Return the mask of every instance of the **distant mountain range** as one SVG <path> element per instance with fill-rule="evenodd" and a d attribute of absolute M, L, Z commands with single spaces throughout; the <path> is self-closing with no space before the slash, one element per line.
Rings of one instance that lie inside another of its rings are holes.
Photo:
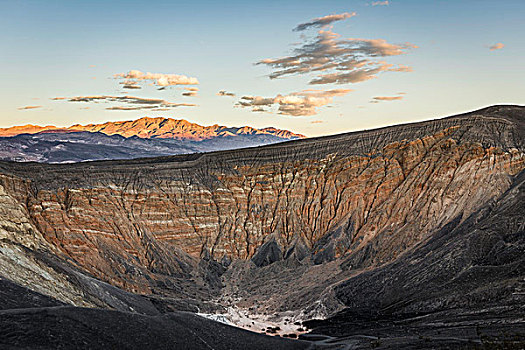
<path fill-rule="evenodd" d="M 181 119 L 177 119 L 158 117 L 156 118 L 144 117 L 139 119 L 126 121 L 108 122 L 100 124 L 92 124 L 84 125 L 76 124 L 67 128 L 63 128 L 52 126 L 43 126 L 33 125 L 15 126 L 8 128 L 0 128 L 0 137 L 9 137 L 22 134 L 51 133 L 62 133 L 86 131 L 89 132 L 99 132 L 108 135 L 120 135 L 126 137 L 136 136 L 142 138 L 157 138 L 199 141 L 219 137 L 242 135 L 270 135 L 285 139 L 293 139 L 304 138 L 304 135 L 294 133 L 287 130 L 282 130 L 271 127 L 260 129 L 253 128 L 248 126 L 238 127 L 229 127 L 216 124 L 211 126 L 204 126 Z"/>
<path fill-rule="evenodd" d="M 271 127 L 258 129 L 247 126 L 241 127 L 230 127 L 217 125 L 203 126 L 183 120 L 144 117 L 136 120 L 83 125 L 77 124 L 67 128 L 51 126 L 26 125 L 0 129 L 0 160 L 31 161 L 55 163 L 75 162 L 93 160 L 127 159 L 213 151 L 256 146 L 303 138 L 303 135 Z"/>

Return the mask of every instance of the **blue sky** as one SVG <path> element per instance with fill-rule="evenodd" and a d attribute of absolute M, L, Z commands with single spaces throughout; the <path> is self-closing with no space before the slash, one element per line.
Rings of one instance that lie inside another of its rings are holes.
<path fill-rule="evenodd" d="M 134 119 L 144 116 L 162 116 L 185 119 L 205 125 L 218 124 L 234 126 L 249 125 L 257 127 L 274 126 L 314 136 L 433 118 L 470 110 L 497 103 L 525 104 L 525 20 L 525 1 L 432 1 L 390 0 L 387 5 L 372 5 L 373 1 L 319 1 L 183 1 L 2 1 L 0 19 L 0 88 L 2 102 L 0 106 L 0 127 L 25 124 L 67 125 Z M 390 67 L 410 67 L 410 72 L 385 71 L 368 80 L 353 83 L 310 85 L 309 81 L 325 71 L 312 71 L 306 74 L 292 74 L 271 80 L 268 75 L 280 69 L 267 65 L 255 63 L 264 59 L 294 56 L 293 50 L 313 41 L 320 30 L 339 35 L 335 40 L 356 39 L 384 40 L 387 45 L 414 44 L 400 54 L 365 58 Z M 138 80 L 141 89 L 126 90 L 113 75 L 132 71 L 182 75 L 198 79 L 199 85 L 174 85 L 159 91 L 154 80 Z M 70 103 L 68 99 L 79 96 L 121 96 L 125 95 L 196 106 L 125 110 L 108 110 L 115 106 L 127 107 L 127 102 L 104 99 Z M 355 12 L 355 16 L 331 23 L 326 27 L 312 27 L 302 32 L 292 31 L 296 26 L 324 16 Z M 306 98 L 315 103 L 302 115 L 289 115 L 288 104 Z M 254 100 L 242 100 L 243 95 L 270 99 L 271 103 L 261 107 L 249 105 Z M 187 87 L 199 88 L 197 96 L 181 96 Z M 219 90 L 234 92 L 236 96 L 217 96 Z M 501 49 L 489 50 L 496 42 L 505 45 Z M 248 103 L 244 108 L 237 105 L 239 101 Z M 373 97 L 397 98 L 392 100 L 377 99 Z M 262 107 L 266 112 L 253 112 Z M 345 93 L 325 93 L 338 90 Z M 21 109 L 28 106 L 39 108 Z"/>

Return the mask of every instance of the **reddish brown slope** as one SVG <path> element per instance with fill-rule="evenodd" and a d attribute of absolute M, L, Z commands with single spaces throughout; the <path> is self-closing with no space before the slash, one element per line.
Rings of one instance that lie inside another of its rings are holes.
<path fill-rule="evenodd" d="M 471 115 L 370 131 L 288 143 L 267 147 L 207 154 L 122 162 L 101 162 L 64 166 L 3 164 L 3 172 L 14 176 L 2 177 L 3 185 L 11 196 L 24 205 L 32 221 L 47 240 L 95 276 L 127 289 L 147 291 L 153 275 L 173 276 L 180 273 L 180 249 L 195 257 L 210 255 L 218 259 L 225 257 L 250 259 L 264 242 L 275 239 L 283 254 L 299 240 L 312 250 L 317 263 L 344 255 L 351 256 L 356 267 L 374 266 L 389 261 L 459 215 L 465 217 L 493 198 L 502 194 L 510 185 L 512 177 L 525 167 L 525 157 L 520 119 L 506 118 L 514 113 L 523 119 L 523 111 L 517 107 L 495 107 L 490 110 Z"/>

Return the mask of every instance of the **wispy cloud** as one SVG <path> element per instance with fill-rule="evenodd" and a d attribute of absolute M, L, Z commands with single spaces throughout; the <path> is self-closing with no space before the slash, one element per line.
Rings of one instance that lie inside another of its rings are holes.
<path fill-rule="evenodd" d="M 413 68 L 412 67 L 400 64 L 396 67 L 390 68 L 389 71 L 398 72 L 412 72 L 413 70 Z"/>
<path fill-rule="evenodd" d="M 124 89 L 139 89 L 143 88 L 138 84 L 138 82 L 131 80 L 126 80 L 119 83 L 122 84 Z"/>
<path fill-rule="evenodd" d="M 63 97 L 57 97 L 52 100 L 66 100 L 69 102 L 99 103 L 117 102 L 126 105 L 122 106 L 112 106 L 105 108 L 108 110 L 142 110 L 146 109 L 153 110 L 160 108 L 164 108 L 169 109 L 184 106 L 197 106 L 194 104 L 169 102 L 163 99 L 147 98 L 128 96 L 93 95 L 95 96 L 79 96 L 67 98 Z"/>
<path fill-rule="evenodd" d="M 337 96 L 342 96 L 352 91 L 348 89 L 320 90 L 309 89 L 285 95 L 278 95 L 274 97 L 248 96 L 244 96 L 237 102 L 236 106 L 251 108 L 253 112 L 273 112 L 275 108 L 278 114 L 294 116 L 304 116 L 315 115 L 317 112 L 316 108 L 328 105 L 333 102 L 333 98 Z"/>
<path fill-rule="evenodd" d="M 374 100 L 387 101 L 399 100 L 403 99 L 403 96 L 376 96 L 378 97 L 373 97 Z"/>
<path fill-rule="evenodd" d="M 198 79 L 193 77 L 189 77 L 185 75 L 172 74 L 156 73 L 151 73 L 149 72 L 145 73 L 138 70 L 130 70 L 129 72 L 116 74 L 113 76 L 118 79 L 126 79 L 128 83 L 132 81 L 136 83 L 143 81 L 147 81 L 151 82 L 154 86 L 162 87 L 180 85 L 198 85 L 199 83 Z"/>
<path fill-rule="evenodd" d="M 107 107 L 106 110 L 140 110 L 163 111 L 167 111 L 173 108 L 180 107 L 192 107 L 197 106 L 196 104 L 184 103 L 166 103 L 168 104 L 163 104 L 151 106 L 132 106 L 128 107 L 124 106 L 117 106 Z"/>
<path fill-rule="evenodd" d="M 503 49 L 505 45 L 502 43 L 497 43 L 493 45 L 492 44 L 489 48 L 491 52 L 492 51 Z"/>
<path fill-rule="evenodd" d="M 293 50 L 293 54 L 285 57 L 263 59 L 255 64 L 270 66 L 274 71 L 268 75 L 272 79 L 288 76 L 309 74 L 323 72 L 311 80 L 309 84 L 341 84 L 362 82 L 376 77 L 378 73 L 390 71 L 405 72 L 411 71 L 413 68 L 403 65 L 395 66 L 384 61 L 384 57 L 406 54 L 409 50 L 418 47 L 410 43 L 392 44 L 383 39 L 371 39 L 353 38 L 341 39 L 340 35 L 330 30 L 320 30 L 313 40 L 308 41 Z"/>
<path fill-rule="evenodd" d="M 27 106 L 19 107 L 18 110 L 28 110 L 40 108 L 42 107 L 41 105 L 38 105 L 34 106 Z"/>
<path fill-rule="evenodd" d="M 379 96 L 373 97 L 370 103 L 378 103 L 384 101 L 391 101 L 402 100 L 404 97 L 405 93 L 399 93 L 399 96 Z"/>
<path fill-rule="evenodd" d="M 126 111 L 131 110 L 139 110 L 152 109 L 156 107 L 154 106 L 138 106 L 134 107 L 120 106 L 114 106 L 105 108 L 107 110 L 122 110 Z"/>
<path fill-rule="evenodd" d="M 195 87 L 187 87 L 183 90 L 185 90 L 182 94 L 183 96 L 188 97 L 193 97 L 198 95 L 199 88 Z"/>
<path fill-rule="evenodd" d="M 352 17 L 358 15 L 354 12 L 350 13 L 346 12 L 347 13 L 329 15 L 313 19 L 311 21 L 297 25 L 293 30 L 296 31 L 303 31 L 310 28 L 320 28 L 329 25 L 334 22 L 344 20 Z"/>
<path fill-rule="evenodd" d="M 130 103 L 141 104 L 157 104 L 165 102 L 165 101 L 161 99 L 149 98 L 145 98 L 130 96 L 119 96 L 97 95 L 92 96 L 79 96 L 68 98 L 68 102 L 97 102 L 114 101 Z"/>
<path fill-rule="evenodd" d="M 372 2 L 372 6 L 385 6 L 389 5 L 389 1 L 387 0 L 383 1 L 376 1 Z"/>
<path fill-rule="evenodd" d="M 236 94 L 232 92 L 228 92 L 224 90 L 220 90 L 217 94 L 219 96 L 225 96 L 234 97 Z"/>

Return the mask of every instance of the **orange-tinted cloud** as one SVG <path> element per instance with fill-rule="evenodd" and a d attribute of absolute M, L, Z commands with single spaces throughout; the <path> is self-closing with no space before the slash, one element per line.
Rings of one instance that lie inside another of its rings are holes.
<path fill-rule="evenodd" d="M 353 38 L 341 39 L 340 35 L 330 30 L 320 30 L 312 41 L 307 41 L 295 49 L 293 55 L 284 57 L 263 59 L 255 64 L 270 66 L 274 70 L 269 75 L 270 79 L 276 79 L 284 76 L 301 75 L 323 72 L 310 81 L 310 84 L 342 84 L 362 82 L 376 77 L 378 73 L 390 71 L 403 72 L 409 72 L 413 68 L 403 65 L 395 66 L 386 62 L 380 58 L 405 54 L 411 49 L 418 47 L 410 43 L 392 44 L 383 39 L 371 39 Z"/>
<path fill-rule="evenodd" d="M 320 90 L 310 89 L 284 95 L 278 95 L 274 97 L 248 96 L 244 96 L 237 102 L 236 106 L 243 107 L 250 107 L 255 112 L 272 112 L 276 106 L 278 114 L 294 116 L 304 116 L 315 115 L 317 112 L 316 108 L 328 105 L 333 102 L 333 98 L 337 96 L 342 96 L 352 91 L 348 89 Z"/>
<path fill-rule="evenodd" d="M 42 106 L 40 105 L 36 105 L 38 106 L 27 106 L 19 107 L 18 110 L 27 110 L 41 108 Z"/>
<path fill-rule="evenodd" d="M 378 103 L 382 101 L 391 101 L 402 100 L 404 97 L 404 93 L 400 93 L 403 95 L 397 96 L 379 96 L 373 97 L 373 99 L 369 102 L 372 103 Z"/>
<path fill-rule="evenodd" d="M 174 74 L 154 73 L 149 72 L 145 73 L 138 70 L 130 70 L 129 72 L 116 74 L 113 77 L 118 78 L 126 79 L 129 81 L 133 81 L 137 82 L 144 81 L 150 81 L 153 85 L 161 87 L 171 86 L 178 85 L 196 85 L 200 83 L 197 78 Z"/>
<path fill-rule="evenodd" d="M 490 51 L 500 50 L 500 49 L 504 48 L 505 45 L 502 43 L 497 43 L 489 47 Z"/>
<path fill-rule="evenodd" d="M 379 97 L 375 97 L 372 99 L 383 101 L 388 101 L 399 100 L 403 99 L 403 96 L 377 96 Z"/>

